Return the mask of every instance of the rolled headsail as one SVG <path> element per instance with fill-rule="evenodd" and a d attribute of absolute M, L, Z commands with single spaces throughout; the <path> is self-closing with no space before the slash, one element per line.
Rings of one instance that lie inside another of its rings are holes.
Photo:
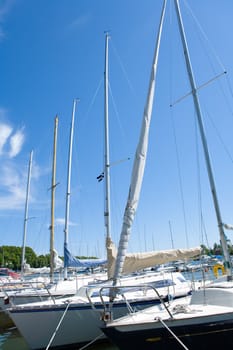
<path fill-rule="evenodd" d="M 131 178 L 131 182 L 129 190 L 128 198 L 124 214 L 121 234 L 118 251 L 115 268 L 113 279 L 114 279 L 114 284 L 117 284 L 117 281 L 120 276 L 122 272 L 128 244 L 130 234 L 138 203 L 143 178 L 148 146 L 149 131 L 154 97 L 155 86 L 155 82 L 157 67 L 158 58 L 163 22 L 165 13 L 166 1 L 165 0 L 163 6 L 157 38 L 154 56 L 152 66 L 149 87 L 146 105 L 144 110 L 144 114 L 142 122 L 140 137 L 135 156 L 133 168 Z"/>

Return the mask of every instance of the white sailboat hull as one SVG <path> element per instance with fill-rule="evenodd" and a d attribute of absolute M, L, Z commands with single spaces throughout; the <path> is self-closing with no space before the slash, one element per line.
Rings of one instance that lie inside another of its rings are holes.
<path fill-rule="evenodd" d="M 106 273 L 100 273 L 96 274 L 82 275 L 66 280 L 60 280 L 52 284 L 49 283 L 49 280 L 42 279 L 23 281 L 2 283 L 0 286 L 0 312 L 2 313 L 2 317 L 0 319 L 0 328 L 4 329 L 9 327 L 14 326 L 14 324 L 6 311 L 9 306 L 20 305 L 30 303 L 42 302 L 45 301 L 60 297 L 70 297 L 74 296 L 81 287 L 89 283 L 93 283 L 98 280 L 106 280 L 107 276 Z"/>
<path fill-rule="evenodd" d="M 96 338 L 102 333 L 100 329 L 101 325 L 100 314 L 92 309 L 91 307 L 85 309 L 83 305 L 81 305 L 81 310 L 77 307 L 71 307 L 64 319 L 52 343 L 51 347 L 60 346 L 65 346 L 86 343 Z M 58 324 L 64 313 L 65 309 L 64 307 L 45 311 L 43 310 L 32 310 L 31 313 L 11 313 L 11 316 L 20 332 L 24 337 L 31 349 L 35 349 L 46 348 Z"/>
<path fill-rule="evenodd" d="M 102 328 L 104 332 L 119 349 L 124 350 L 128 349 L 126 344 L 130 342 L 132 349 L 159 349 L 157 350 L 171 349 L 178 350 L 182 347 L 179 341 L 183 342 L 183 349 L 186 345 L 189 350 L 200 349 L 217 349 L 223 346 L 226 348 L 232 348 L 233 342 L 232 338 L 233 316 L 233 302 L 232 283 L 225 284 L 225 286 L 214 288 L 214 283 L 211 288 L 199 290 L 192 295 L 194 296 L 172 301 L 168 307 L 170 314 L 163 307 L 155 306 L 134 314 L 132 313 L 127 316 L 111 321 Z"/>
<path fill-rule="evenodd" d="M 64 298 L 59 301 L 57 300 L 55 304 L 51 301 L 16 306 L 8 309 L 9 314 L 18 329 L 27 342 L 31 349 L 35 349 L 46 348 L 50 341 L 60 321 L 62 321 L 58 330 L 52 342 L 51 347 L 62 346 L 70 346 L 76 344 L 83 344 L 92 341 L 99 336 L 101 341 L 106 337 L 99 328 L 102 326 L 103 306 L 97 293 L 102 285 L 95 287 L 96 293 L 91 297 L 92 305 L 88 300 L 84 292 L 82 296 L 81 290 L 77 295 L 72 298 Z M 143 292 L 138 290 L 130 293 L 127 289 L 125 294 L 131 307 L 138 310 L 159 302 L 157 295 L 152 290 Z M 160 295 L 167 296 L 178 297 L 186 295 L 190 292 L 190 284 L 187 280 L 182 282 L 178 279 L 182 276 L 179 272 L 173 275 L 174 281 L 174 286 L 158 288 Z M 158 285 L 172 277 L 172 273 L 158 274 L 153 273 L 142 276 L 136 276 L 125 278 L 121 286 L 128 286 L 133 284 L 148 283 L 156 282 Z M 129 310 L 125 302 L 121 297 L 114 301 L 113 314 L 114 318 L 126 315 Z M 103 299 L 109 300 L 106 295 Z"/>

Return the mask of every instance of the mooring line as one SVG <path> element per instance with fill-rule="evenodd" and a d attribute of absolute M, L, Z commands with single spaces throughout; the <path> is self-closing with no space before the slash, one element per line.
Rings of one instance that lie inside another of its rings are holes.
<path fill-rule="evenodd" d="M 175 334 L 166 324 L 162 319 L 158 317 L 159 318 L 155 318 L 162 323 L 162 324 L 173 336 L 181 345 L 185 350 L 189 350 L 183 343 Z"/>
<path fill-rule="evenodd" d="M 46 348 L 46 350 L 48 350 L 57 333 L 57 331 L 58 331 L 63 320 L 67 312 L 71 302 L 70 301 L 67 305 L 65 310 L 55 330 Z"/>

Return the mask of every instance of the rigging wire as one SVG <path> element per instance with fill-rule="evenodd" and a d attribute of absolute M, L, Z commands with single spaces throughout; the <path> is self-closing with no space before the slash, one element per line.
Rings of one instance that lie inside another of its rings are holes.
<path fill-rule="evenodd" d="M 184 0 L 185 5 L 192 17 L 196 26 L 200 30 L 195 32 L 203 48 L 203 51 L 206 55 L 207 60 L 214 73 L 215 78 L 210 79 L 208 83 L 211 82 L 225 73 L 227 72 L 220 58 L 216 53 L 202 27 L 195 16 L 188 4 L 186 0 Z M 208 240 L 205 228 L 203 217 L 202 199 L 201 195 L 200 174 L 200 166 L 198 158 L 198 148 L 197 151 L 198 183 L 199 195 L 198 199 L 199 203 L 199 210 L 200 216 L 199 221 L 202 234 L 202 242 L 204 239 L 203 234 L 205 234 L 205 238 L 208 246 L 209 246 Z M 213 126 L 217 134 L 219 139 L 232 163 L 233 163 L 233 159 L 223 140 L 218 132 L 213 120 L 210 119 Z M 231 105 L 224 90 L 222 85 L 222 81 L 218 81 L 218 85 L 224 97 L 225 97 L 226 105 L 229 109 L 232 116 L 233 114 Z M 232 99 L 233 95 L 233 91 L 230 84 L 227 74 L 224 74 L 226 76 L 226 80 L 228 84 L 228 88 Z M 216 71 L 215 67 L 217 67 L 213 60 L 212 56 L 214 56 L 223 73 L 216 73 L 219 69 L 219 67 Z M 201 88 L 207 85 L 207 83 L 200 85 L 200 89 Z M 179 99 L 178 102 L 184 98 Z M 188 93 L 185 97 L 189 95 Z M 211 51 L 212 57 L 210 54 Z M 197 149 L 197 143 L 196 146 Z M 197 134 L 196 137 L 197 139 Z"/>
<path fill-rule="evenodd" d="M 205 227 L 203 214 L 202 197 L 201 183 L 200 172 L 200 159 L 199 154 L 200 154 L 199 150 L 198 135 L 198 129 L 197 122 L 195 117 L 194 115 L 194 120 L 195 140 L 196 155 L 197 173 L 197 179 L 198 199 L 198 203 L 199 223 L 199 229 L 201 233 L 200 241 L 204 244 L 204 234 L 207 245 L 207 247 L 210 248 L 210 246 L 208 242 L 208 239 Z"/>
<path fill-rule="evenodd" d="M 182 205 L 183 218 L 184 222 L 184 227 L 185 233 L 186 243 L 187 249 L 189 246 L 189 240 L 188 235 L 187 224 L 185 206 L 183 188 L 182 180 L 180 163 L 179 156 L 177 141 L 177 140 L 174 121 L 173 110 L 174 109 L 170 108 L 170 116 L 172 128 L 175 147 L 176 158 L 177 162 L 178 175 L 180 192 Z M 173 99 L 172 83 L 173 81 L 173 72 L 170 68 L 169 70 L 170 82 L 169 87 L 170 101 L 174 100 Z M 169 56 L 170 63 L 168 67 L 172 67 L 173 54 L 172 45 L 171 35 L 169 36 L 170 40 L 170 44 L 169 42 L 170 50 L 171 54 Z M 168 27 L 172 28 L 172 22 L 171 7 L 170 10 L 170 17 L 169 15 L 170 22 L 170 26 Z M 171 103 L 170 102 L 170 107 L 172 107 Z"/>
<path fill-rule="evenodd" d="M 226 76 L 226 79 L 229 91 L 232 98 L 233 98 L 233 90 L 229 80 L 228 76 Z"/>
<path fill-rule="evenodd" d="M 204 219 L 202 213 L 201 214 L 201 225 L 203 232 L 204 230 L 204 235 L 206 242 L 206 244 L 209 250 L 211 249 L 208 238 L 205 225 Z"/>
<path fill-rule="evenodd" d="M 113 48 L 113 50 L 119 62 L 119 64 L 125 77 L 131 91 L 135 96 L 135 91 L 131 82 L 127 74 L 126 69 L 125 69 L 122 61 L 119 54 L 118 53 L 114 45 L 113 44 L 113 40 L 111 40 L 111 44 Z"/>
<path fill-rule="evenodd" d="M 203 52 L 204 50 L 207 54 L 207 46 L 208 46 L 213 55 L 221 68 L 222 71 L 226 71 L 225 67 L 224 67 L 223 63 L 220 58 L 217 54 L 215 50 L 204 30 L 197 18 L 188 4 L 186 0 L 183 0 L 185 5 L 189 12 L 191 17 L 192 17 L 194 22 L 199 30 L 199 32 L 196 32 L 199 38 L 203 48 Z M 201 36 L 199 36 L 199 33 L 201 33 L 207 44 L 207 45 L 201 40 Z M 213 65 L 209 55 L 207 55 L 208 58 L 210 62 L 210 64 L 213 68 Z M 213 70 L 215 71 L 214 68 Z"/>
<path fill-rule="evenodd" d="M 126 133 L 125 135 L 124 129 L 120 120 L 120 115 L 117 108 L 115 100 L 113 96 L 113 95 L 112 91 L 111 86 L 109 81 L 109 90 L 112 101 L 113 106 L 117 119 L 117 120 L 119 124 L 120 129 L 123 137 L 126 139 Z"/>
<path fill-rule="evenodd" d="M 122 123 L 121 123 L 119 111 L 118 111 L 116 102 L 113 95 L 109 79 L 108 78 L 108 83 L 107 81 L 109 94 L 110 95 L 113 109 L 120 131 L 121 136 L 123 137 L 125 145 L 126 144 L 128 144 L 127 139 Z M 87 116 L 95 101 L 101 87 L 103 80 L 103 78 L 102 78 L 96 90 L 89 107 L 87 112 L 86 115 Z M 104 175 L 104 171 L 102 171 L 102 172 L 97 178 L 97 179 L 100 183 L 104 178 L 105 174 Z M 113 163 L 108 165 L 111 167 L 113 165 L 120 163 L 127 159 L 128 160 L 130 159 L 129 157 L 125 157 L 126 159 L 121 159 L 113 164 Z M 117 186 L 112 186 L 113 179 L 111 176 L 110 189 L 112 193 L 112 187 L 114 188 Z M 105 204 L 105 194 L 104 185 L 102 189 L 103 193 L 103 201 Z M 116 197 L 117 192 L 115 191 L 113 196 L 111 197 L 114 198 L 114 202 L 117 202 Z M 102 153 L 104 156 L 104 145 L 105 141 L 103 141 L 102 146 Z M 102 165 L 102 169 L 104 169 L 104 157 L 103 155 L 102 160 L 103 164 Z M 112 237 L 114 240 L 114 232 L 112 232 Z M 126 77 L 125 69 L 121 69 L 123 70 L 125 74 L 124 74 Z M 121 67 L 123 67 L 122 61 L 121 63 Z M 115 206 L 119 207 L 119 203 Z M 114 210 L 115 216 L 116 214 L 116 210 Z M 109 69 L 109 76 L 110 74 L 110 67 Z M 114 227 L 119 225 L 112 225 Z M 128 83 L 129 83 L 129 79 L 127 78 Z M 119 218 L 120 216 L 120 210 L 119 212 Z M 119 221 L 119 219 L 114 219 L 116 220 Z M 112 39 L 110 42 L 112 43 Z M 114 220 L 113 216 L 112 220 Z M 115 51 L 116 53 L 116 48 Z M 118 57 L 119 59 L 119 54 Z"/>
<path fill-rule="evenodd" d="M 94 93 L 90 103 L 88 107 L 87 111 L 84 116 L 83 122 L 85 122 L 86 123 L 88 119 L 89 114 L 93 106 L 97 96 L 100 90 L 101 86 L 103 83 L 103 77 L 100 78 L 102 79 L 100 79 L 96 89 Z"/>
<path fill-rule="evenodd" d="M 180 191 L 182 205 L 182 209 L 183 215 L 184 225 L 186 241 L 187 248 L 189 248 L 189 241 L 188 236 L 187 223 L 185 205 L 183 189 L 183 186 L 181 172 L 180 162 L 178 148 L 176 135 L 174 122 L 173 113 L 171 113 L 171 120 L 173 133 L 175 148 L 176 157 L 177 163 L 178 175 Z"/>
<path fill-rule="evenodd" d="M 128 137 L 126 134 L 125 130 L 121 121 L 120 114 L 118 110 L 116 101 L 114 96 L 112 87 L 110 83 L 110 80 L 108 80 L 108 84 L 109 94 L 111 101 L 111 105 L 113 109 L 120 132 L 120 136 L 121 136 L 125 145 L 128 146 Z M 121 215 L 122 215 L 119 203 L 118 197 L 118 193 L 115 189 L 117 188 L 117 186 L 114 182 L 114 176 L 111 176 L 111 181 L 110 185 L 111 191 L 113 194 L 112 198 L 114 199 L 114 203 L 113 204 L 113 199 L 111 204 L 115 209 L 111 211 L 114 211 L 114 217 L 112 217 L 112 220 L 115 220 L 116 224 L 111 226 L 115 227 L 119 227 L 119 222 L 121 222 Z M 127 74 L 121 59 L 115 47 L 113 44 L 112 36 L 110 42 L 109 42 L 115 54 L 120 65 L 120 67 L 127 82 L 130 88 L 130 89 L 134 94 L 135 95 L 133 87 Z M 117 236 L 119 235 L 114 232 L 113 228 L 112 236 L 113 240 Z M 115 152 L 114 151 L 116 148 L 113 143 L 111 148 L 113 152 L 114 154 Z M 110 163 L 110 167 L 115 164 L 120 163 L 124 160 L 121 160 L 116 163 Z M 111 74 L 111 70 L 110 61 L 109 64 L 109 75 Z M 129 156 L 126 155 L 125 159 L 130 160 Z M 126 151 L 128 147 L 125 147 Z"/>
<path fill-rule="evenodd" d="M 216 78 L 220 77 L 223 73 L 227 73 L 227 70 L 225 66 L 208 38 L 208 37 L 200 23 L 190 7 L 186 0 L 184 0 L 185 5 L 189 12 L 191 17 L 192 17 L 195 24 L 199 31 L 196 31 L 196 33 L 203 50 L 206 54 L 206 56 L 212 69 L 214 74 L 212 75 L 216 76 Z M 221 87 L 222 93 L 225 98 L 226 104 L 229 108 L 231 115 L 233 115 L 233 111 L 231 107 L 231 105 L 226 95 L 223 90 L 221 80 L 217 79 L 219 82 L 219 86 Z M 224 74 L 225 75 L 228 88 L 231 98 L 233 98 L 233 89 L 229 80 L 228 74 Z M 214 67 L 212 55 L 216 60 L 220 68 L 221 73 L 218 73 Z M 216 79 L 211 79 L 214 80 Z"/>
<path fill-rule="evenodd" d="M 223 148 L 230 160 L 233 165 L 233 158 L 230 152 L 222 138 L 219 131 L 218 130 L 216 125 L 211 117 L 209 113 L 207 113 L 207 116 L 214 130 L 215 131 L 218 138 L 223 147 Z"/>

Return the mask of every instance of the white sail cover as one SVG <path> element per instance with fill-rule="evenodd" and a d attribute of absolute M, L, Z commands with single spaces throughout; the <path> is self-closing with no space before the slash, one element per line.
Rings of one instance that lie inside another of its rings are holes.
<path fill-rule="evenodd" d="M 134 253 L 130 253 L 126 254 L 122 271 L 122 274 L 128 274 L 139 270 L 157 265 L 179 260 L 183 260 L 193 258 L 200 255 L 201 251 L 201 247 L 193 247 L 195 248 L 183 249 L 176 249 L 157 251 L 144 252 Z M 114 244 L 111 240 L 108 240 L 107 252 L 108 258 L 108 270 L 109 278 L 113 277 L 116 260 L 117 254 L 117 250 Z"/>
<path fill-rule="evenodd" d="M 150 79 L 148 93 L 141 127 L 141 131 L 139 140 L 134 160 L 134 163 L 131 178 L 131 183 L 130 185 L 127 203 L 125 209 L 118 252 L 115 266 L 114 277 L 113 276 L 115 285 L 120 275 L 121 275 L 128 245 L 129 238 L 131 231 L 133 222 L 137 208 L 140 194 L 146 161 L 148 145 L 150 123 L 153 105 L 154 94 L 155 88 L 155 82 L 160 42 L 162 29 L 162 25 L 164 17 L 166 0 L 164 1 L 157 40 L 153 59 Z"/>

